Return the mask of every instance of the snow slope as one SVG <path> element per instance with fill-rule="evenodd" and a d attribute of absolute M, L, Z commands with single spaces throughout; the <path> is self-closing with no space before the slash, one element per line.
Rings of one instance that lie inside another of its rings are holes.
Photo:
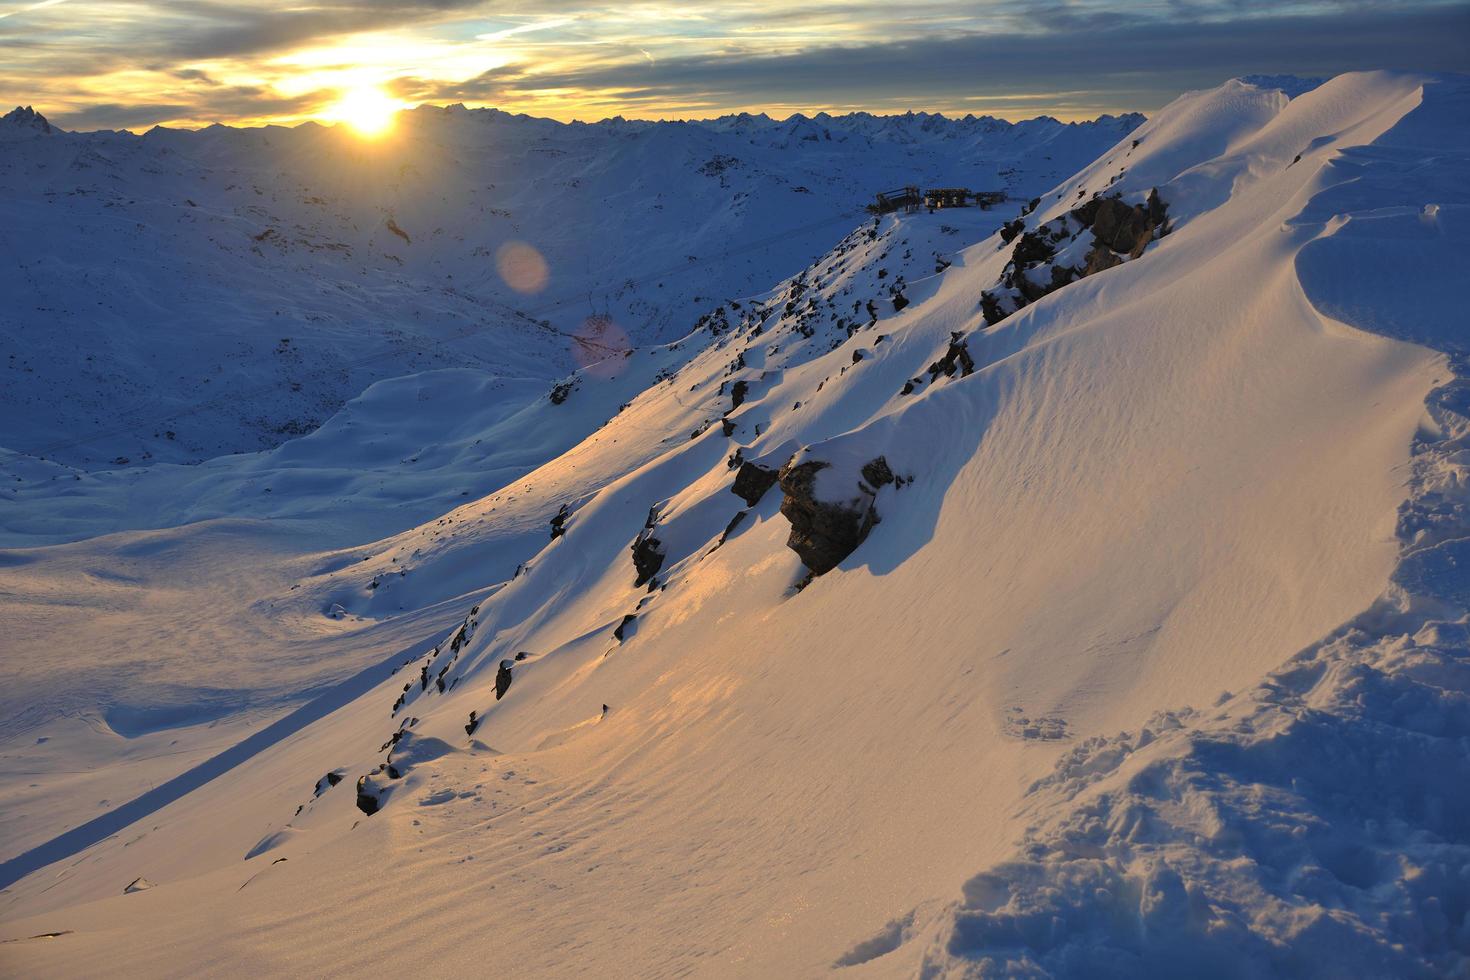
<path fill-rule="evenodd" d="M 908 183 L 963 184 L 1029 196 L 1078 168 L 1142 121 L 1135 115 L 1070 125 L 1044 118 L 1014 124 L 986 117 L 731 117 L 703 122 L 570 124 L 457 106 L 405 112 L 393 134 L 377 142 L 318 125 L 130 133 L 43 131 L 19 109 L 0 126 L 0 342 L 4 351 L 0 445 L 94 470 L 155 461 L 186 462 L 266 448 L 311 431 L 373 382 L 425 369 L 470 368 L 489 371 L 513 388 L 522 379 L 553 380 L 607 347 L 678 339 L 712 302 L 764 288 L 818 254 L 855 222 L 876 191 Z M 615 320 L 607 336 L 586 336 L 594 312 Z"/>
<path fill-rule="evenodd" d="M 623 397 L 603 426 L 493 492 L 377 542 L 334 551 L 255 521 L 225 521 L 0 553 L 0 591 L 20 670 L 12 704 L 33 703 L 32 727 L 6 730 L 4 787 L 52 813 L 50 839 L 27 821 L 7 821 L 0 958 L 25 975 L 206 973 L 508 970 L 525 975 L 1456 975 L 1470 963 L 1466 846 L 1467 687 L 1460 323 L 1447 286 L 1465 266 L 1466 79 L 1373 72 L 1309 85 L 1259 79 L 1185 95 L 1041 199 L 1010 242 L 941 211 L 869 222 L 772 292 L 725 304 L 686 339 L 587 367 L 554 410 L 600 416 L 588 403 Z M 1097 193 L 1140 206 L 1155 188 L 1169 216 L 1108 268 L 1036 297 L 989 326 L 980 299 L 1027 270 L 1017 248 L 1045 233 L 1055 269 L 1092 243 L 1072 211 Z M 866 507 L 867 538 L 815 579 L 788 547 L 795 482 L 747 502 L 730 491 L 742 461 L 777 464 L 819 462 L 806 504 Z M 132 738 L 188 743 L 199 764 L 96 820 L 66 787 L 25 774 L 95 766 Z M 240 741 L 211 757 L 194 720 L 146 712 L 209 690 L 283 691 L 312 679 L 315 698 L 284 719 L 220 713 Z M 132 707 L 91 738 L 47 704 L 85 713 L 110 695 Z M 117 676 L 111 642 L 148 667 Z M 90 622 L 119 641 L 72 643 Z M 470 378 L 426 376 L 452 397 Z M 608 395 L 620 377 L 641 393 Z"/>

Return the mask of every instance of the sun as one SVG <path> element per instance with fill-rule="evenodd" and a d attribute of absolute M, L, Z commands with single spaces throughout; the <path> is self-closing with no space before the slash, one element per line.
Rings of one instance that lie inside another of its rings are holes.
<path fill-rule="evenodd" d="M 371 138 L 381 136 L 391 128 L 398 111 L 404 107 L 402 103 L 390 97 L 377 88 L 363 87 L 345 91 L 329 111 L 329 118 L 347 124 L 361 136 Z"/>

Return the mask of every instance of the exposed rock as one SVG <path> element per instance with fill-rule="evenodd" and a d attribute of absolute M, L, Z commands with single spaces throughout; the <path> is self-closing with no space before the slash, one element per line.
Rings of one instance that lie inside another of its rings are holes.
<path fill-rule="evenodd" d="M 1039 262 L 1049 261 L 1055 254 L 1055 248 L 1044 233 L 1038 230 L 1022 234 L 1012 253 L 1012 260 L 1017 270 L 1023 269 L 1027 266 Z"/>
<path fill-rule="evenodd" d="M 631 624 L 636 621 L 637 617 L 635 614 L 626 614 L 613 633 L 614 638 L 620 642 L 624 640 L 626 628 Z"/>
<path fill-rule="evenodd" d="M 948 377 L 952 377 L 957 369 L 961 372 L 961 378 L 972 374 L 976 367 L 961 333 L 952 331 L 950 345 L 945 354 L 929 366 L 928 370 L 932 381 L 941 373 Z"/>
<path fill-rule="evenodd" d="M 550 526 L 551 530 L 550 537 L 554 540 L 566 534 L 565 523 L 570 515 L 570 510 L 568 504 L 563 504 L 556 515 L 550 521 Z"/>
<path fill-rule="evenodd" d="M 745 400 L 747 396 L 749 387 L 746 380 L 742 379 L 737 381 L 731 386 L 732 411 L 738 408 Z"/>
<path fill-rule="evenodd" d="M 1007 314 L 1000 304 L 999 298 L 989 291 L 981 291 L 981 309 L 987 325 L 993 326 L 1003 320 Z"/>
<path fill-rule="evenodd" d="M 408 234 L 398 225 L 393 217 L 389 217 L 384 224 L 388 231 L 401 238 L 407 243 L 411 245 L 411 240 Z"/>
<path fill-rule="evenodd" d="M 384 788 L 378 780 L 378 771 L 359 777 L 356 786 L 356 807 L 366 815 L 373 815 L 381 809 Z"/>
<path fill-rule="evenodd" d="M 631 548 L 636 573 L 635 587 L 641 587 L 648 583 L 661 568 L 665 558 L 661 542 L 650 534 L 651 528 L 647 528 L 637 536 Z"/>
<path fill-rule="evenodd" d="M 779 476 L 783 497 L 781 512 L 790 521 L 792 529 L 787 544 L 801 559 L 813 575 L 821 575 L 835 567 L 862 543 L 878 519 L 874 506 L 877 488 L 895 481 L 886 459 L 880 456 L 861 467 L 862 477 L 843 498 L 835 500 L 819 498 L 816 488 L 818 474 L 832 465 L 822 460 L 792 461 L 783 468 Z"/>
<path fill-rule="evenodd" d="M 317 782 L 313 792 L 314 797 L 318 797 L 327 790 L 341 782 L 345 778 L 345 774 L 339 770 L 335 770 L 327 773 L 320 779 Z"/>
<path fill-rule="evenodd" d="M 895 477 L 884 456 L 880 456 L 865 464 L 860 471 L 862 478 L 868 489 L 875 491 L 887 485 L 895 482 Z"/>
<path fill-rule="evenodd" d="M 497 671 L 495 682 L 496 700 L 502 699 L 512 683 L 512 668 L 515 662 L 511 660 L 502 660 Z"/>
<path fill-rule="evenodd" d="M 1128 258 L 1138 258 L 1152 241 L 1168 233 L 1167 207 L 1154 187 L 1143 204 L 1129 205 L 1120 197 L 1094 197 L 1066 214 L 1020 236 L 997 292 L 982 291 L 981 310 L 988 325 L 994 325 L 1012 313 L 1081 278 L 1117 266 Z M 1055 257 L 1055 244 L 1076 236 L 1070 229 L 1072 221 L 1093 232 L 1093 244 L 1080 268 L 1051 263 Z"/>
<path fill-rule="evenodd" d="M 732 486 L 732 492 L 744 500 L 748 506 L 755 507 L 778 478 L 778 471 L 745 459 L 741 463 Z"/>
<path fill-rule="evenodd" d="M 1095 243 L 1094 247 L 1103 246 L 1115 252 L 1137 258 L 1166 227 L 1167 211 L 1155 188 L 1151 190 L 1145 203 L 1138 205 L 1128 205 L 1119 197 L 1096 198 L 1071 212 L 1072 216 L 1093 231 Z"/>
<path fill-rule="evenodd" d="M 464 726 L 467 736 L 472 736 L 477 728 L 479 723 L 476 712 L 472 710 L 469 714 L 469 718 L 468 723 Z"/>
<path fill-rule="evenodd" d="M 1098 243 L 1087 253 L 1083 276 L 1094 274 L 1122 264 L 1124 260 L 1106 246 Z"/>
<path fill-rule="evenodd" d="M 740 525 L 748 515 L 748 511 L 742 510 L 736 513 L 728 523 L 718 540 L 715 547 L 718 548 L 724 545 L 730 536 Z"/>

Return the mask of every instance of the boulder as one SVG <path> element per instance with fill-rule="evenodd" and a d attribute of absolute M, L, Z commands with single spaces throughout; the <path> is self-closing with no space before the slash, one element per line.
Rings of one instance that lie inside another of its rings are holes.
<path fill-rule="evenodd" d="M 570 507 L 566 504 L 562 504 L 557 514 L 553 516 L 549 522 L 551 530 L 550 536 L 553 541 L 566 533 L 565 523 L 570 515 Z"/>
<path fill-rule="evenodd" d="M 778 475 L 783 495 L 781 511 L 792 525 L 787 544 L 798 555 L 813 575 L 822 575 L 834 568 L 860 545 L 878 519 L 874 505 L 877 489 L 895 480 L 886 459 L 880 456 L 863 465 L 860 479 L 851 479 L 851 486 L 829 485 L 818 491 L 819 475 L 833 465 L 823 460 L 793 458 Z M 839 476 L 833 483 L 842 484 Z"/>
<path fill-rule="evenodd" d="M 749 506 L 755 507 L 778 478 L 778 471 L 748 460 L 743 460 L 736 475 L 731 491 L 744 500 Z"/>
<path fill-rule="evenodd" d="M 636 574 L 635 587 L 641 587 L 648 583 L 661 568 L 665 557 L 661 542 L 650 534 L 651 529 L 645 528 L 635 540 L 631 548 Z"/>
<path fill-rule="evenodd" d="M 497 701 L 503 698 L 512 683 L 512 668 L 515 662 L 511 660 L 501 660 L 495 679 L 495 689 Z"/>

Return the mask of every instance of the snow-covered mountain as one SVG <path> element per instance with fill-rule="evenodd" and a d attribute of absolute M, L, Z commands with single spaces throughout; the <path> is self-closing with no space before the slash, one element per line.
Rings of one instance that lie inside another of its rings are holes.
<path fill-rule="evenodd" d="M 1470 966 L 1470 598 L 1465 451 L 1470 425 L 1458 296 L 1470 258 L 1470 79 L 1374 72 L 1314 83 L 1257 77 L 1182 96 L 1075 172 L 1003 213 L 957 210 L 866 218 L 829 251 L 774 287 L 709 304 L 687 337 L 617 352 L 525 401 L 488 392 L 482 372 L 437 369 L 377 385 L 316 433 L 249 459 L 72 480 L 31 460 L 9 533 L 72 543 L 0 552 L 0 603 L 15 679 L 0 692 L 1 957 L 21 975 L 507 971 L 526 976 L 1457 976 Z M 407 526 L 397 496 L 440 511 Z M 720 131 L 776 130 L 751 116 L 719 121 Z M 151 531 L 172 499 L 191 523 Z M 866 140 L 893 123 L 848 122 Z M 375 520 L 395 530 L 365 544 Z"/>
<path fill-rule="evenodd" d="M 0 445 L 94 470 L 157 461 L 187 462 L 270 447 L 313 430 L 373 382 L 428 368 L 477 368 L 505 381 L 551 380 L 616 346 L 678 339 L 711 304 L 761 290 L 819 254 L 858 220 L 874 193 L 900 184 L 960 185 L 1030 196 L 1082 166 L 1143 121 L 1137 114 L 1068 125 L 1046 117 L 1015 124 L 987 117 L 728 117 L 708 122 L 574 124 L 455 106 L 405 112 L 395 132 L 379 142 L 313 124 L 290 128 L 64 134 L 27 108 L 0 119 L 0 238 L 3 347 Z"/>

